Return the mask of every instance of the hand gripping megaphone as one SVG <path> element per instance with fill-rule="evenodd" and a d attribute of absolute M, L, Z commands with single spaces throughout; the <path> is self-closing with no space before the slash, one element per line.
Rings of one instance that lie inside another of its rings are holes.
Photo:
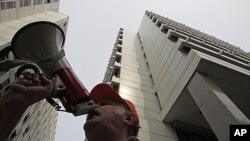
<path fill-rule="evenodd" d="M 89 93 L 83 85 L 79 80 L 71 68 L 68 62 L 64 56 L 63 45 L 64 45 L 65 37 L 63 30 L 57 25 L 53 23 L 44 21 L 40 21 L 29 24 L 21 28 L 14 36 L 11 43 L 11 49 L 15 57 L 21 60 L 26 60 L 24 61 L 35 63 L 44 73 L 53 77 L 57 76 L 63 84 L 65 88 L 59 91 L 57 95 L 60 100 L 65 108 L 67 112 L 73 113 L 76 116 L 86 114 L 89 110 L 93 108 L 94 104 L 89 97 Z"/>

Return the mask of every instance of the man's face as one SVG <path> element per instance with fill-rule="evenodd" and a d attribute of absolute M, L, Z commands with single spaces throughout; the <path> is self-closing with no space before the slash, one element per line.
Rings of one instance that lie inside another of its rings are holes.
<path fill-rule="evenodd" d="M 109 131 L 112 130 L 116 130 L 123 126 L 124 124 L 124 122 L 123 122 L 126 117 L 125 112 L 126 114 L 126 110 L 123 108 L 121 103 L 110 100 L 105 100 L 97 104 L 99 106 L 93 110 L 88 114 L 86 122 L 84 126 L 84 129 L 87 135 L 87 132 L 105 132 L 105 130 Z"/>

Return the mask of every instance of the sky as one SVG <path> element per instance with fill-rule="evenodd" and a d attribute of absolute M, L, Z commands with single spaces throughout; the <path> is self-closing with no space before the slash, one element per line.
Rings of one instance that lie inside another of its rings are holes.
<path fill-rule="evenodd" d="M 60 5 L 59 12 L 69 16 L 69 20 L 65 45 L 66 57 L 75 72 L 81 81 L 89 91 L 97 84 L 102 82 L 117 35 L 120 27 L 136 33 L 138 30 L 143 16 L 146 10 L 156 13 L 196 29 L 239 47 L 245 51 L 250 52 L 250 0 L 90 0 L 60 0 Z M 83 141 L 85 137 L 83 127 L 85 116 L 75 117 L 71 114 L 65 113 L 59 113 L 56 135 L 56 141 Z"/>

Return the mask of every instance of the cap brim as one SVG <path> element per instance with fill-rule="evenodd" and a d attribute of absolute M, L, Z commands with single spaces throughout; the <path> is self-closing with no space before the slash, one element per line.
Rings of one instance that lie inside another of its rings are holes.
<path fill-rule="evenodd" d="M 123 98 L 114 90 L 110 84 L 105 83 L 101 83 L 99 84 L 98 84 L 94 87 L 90 93 L 89 97 L 93 100 L 96 104 L 104 100 L 109 100 L 107 99 L 118 101 L 116 102 L 120 102 L 126 105 L 127 105 Z"/>

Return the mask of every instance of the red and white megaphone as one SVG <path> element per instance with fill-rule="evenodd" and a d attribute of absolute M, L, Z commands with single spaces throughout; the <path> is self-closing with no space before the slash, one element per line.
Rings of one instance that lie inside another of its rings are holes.
<path fill-rule="evenodd" d="M 14 36 L 11 43 L 11 49 L 14 55 L 19 59 L 28 61 L 35 62 L 44 73 L 51 76 L 51 77 L 58 76 L 65 87 L 64 89 L 60 91 L 57 95 L 61 101 L 67 112 L 71 112 L 76 116 L 86 114 L 89 110 L 93 108 L 94 104 L 89 97 L 89 93 L 79 80 L 71 68 L 68 62 L 64 56 L 63 45 L 64 45 L 65 37 L 63 30 L 57 25 L 53 23 L 44 21 L 40 21 L 29 24 L 20 29 Z"/>

